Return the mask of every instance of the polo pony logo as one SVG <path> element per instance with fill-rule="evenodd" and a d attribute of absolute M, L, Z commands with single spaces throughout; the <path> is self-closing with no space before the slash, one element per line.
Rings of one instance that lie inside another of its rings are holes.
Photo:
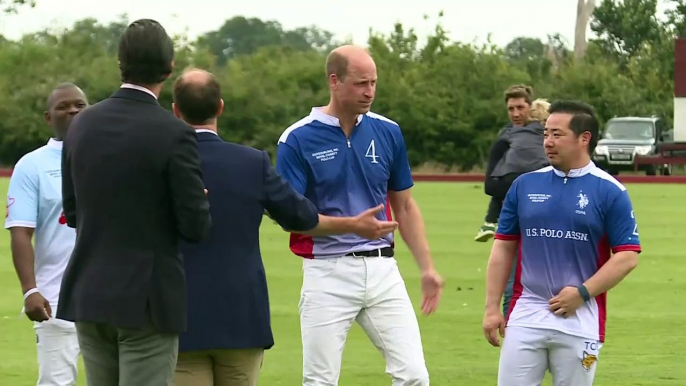
<path fill-rule="evenodd" d="M 588 197 L 587 197 L 581 190 L 577 196 L 579 199 L 577 205 L 578 205 L 580 209 L 584 209 L 589 203 Z"/>

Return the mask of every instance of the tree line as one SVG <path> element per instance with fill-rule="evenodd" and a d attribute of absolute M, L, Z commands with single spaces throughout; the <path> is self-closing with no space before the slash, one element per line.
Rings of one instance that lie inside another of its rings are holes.
<path fill-rule="evenodd" d="M 426 41 L 420 41 L 414 32 L 399 23 L 389 32 L 370 31 L 368 46 L 377 64 L 379 81 L 373 110 L 398 122 L 405 136 L 410 162 L 414 166 L 430 163 L 461 170 L 483 167 L 490 146 L 500 128 L 508 122 L 502 93 L 509 85 L 523 83 L 534 87 L 535 97 L 581 99 L 593 105 L 603 122 L 616 115 L 662 116 L 671 126 L 673 110 L 674 41 L 686 31 L 686 0 L 671 0 L 673 7 L 661 18 L 657 11 L 657 0 L 605 0 L 595 7 L 589 24 L 597 38 L 588 40 L 581 58 L 560 35 L 552 34 L 545 40 L 517 36 L 503 48 L 489 43 L 479 45 L 451 41 L 439 17 L 435 29 Z M 278 137 L 285 128 L 308 113 L 312 106 L 325 104 L 329 98 L 324 68 L 325 56 L 331 48 L 347 42 L 334 40 L 332 33 L 314 26 L 286 30 L 278 22 L 234 16 L 218 29 L 191 40 L 185 35 L 173 36 L 176 47 L 175 70 L 159 98 L 163 107 L 171 109 L 171 82 L 185 67 L 194 66 L 212 71 L 222 83 L 225 109 L 219 123 L 220 135 L 228 140 L 267 150 L 273 155 Z M 85 91 L 91 104 L 108 97 L 120 84 L 116 58 L 119 37 L 129 22 L 125 14 L 117 20 L 106 24 L 93 19 L 80 20 L 69 28 L 30 33 L 15 41 L 0 37 L 0 85 L 5 92 L 0 97 L 0 164 L 11 166 L 24 154 L 44 144 L 51 134 L 43 120 L 46 98 L 53 86 L 65 81 L 74 82 Z"/>

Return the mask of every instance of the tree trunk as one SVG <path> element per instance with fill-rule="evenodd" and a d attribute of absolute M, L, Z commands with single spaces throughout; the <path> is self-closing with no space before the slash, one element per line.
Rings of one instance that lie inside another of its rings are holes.
<path fill-rule="evenodd" d="M 577 14 L 575 30 L 574 52 L 576 60 L 583 60 L 585 53 L 587 44 L 586 37 L 586 33 L 589 21 L 595 8 L 595 0 L 578 0 L 577 7 Z"/>

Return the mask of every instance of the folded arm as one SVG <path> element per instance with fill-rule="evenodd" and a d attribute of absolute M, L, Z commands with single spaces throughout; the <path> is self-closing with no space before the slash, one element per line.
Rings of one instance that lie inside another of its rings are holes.
<path fill-rule="evenodd" d="M 638 233 L 638 228 L 632 204 L 626 190 L 622 190 L 615 194 L 608 208 L 605 218 L 605 226 L 607 230 L 609 242 L 612 247 L 613 256 L 592 276 L 584 284 L 589 293 L 590 297 L 595 297 L 610 290 L 618 284 L 632 271 L 637 267 L 641 246 Z"/>
<path fill-rule="evenodd" d="M 638 264 L 638 252 L 634 251 L 621 251 L 612 256 L 597 272 L 584 283 L 589 293 L 590 297 L 594 297 L 606 292 L 613 288 L 623 280 Z"/>

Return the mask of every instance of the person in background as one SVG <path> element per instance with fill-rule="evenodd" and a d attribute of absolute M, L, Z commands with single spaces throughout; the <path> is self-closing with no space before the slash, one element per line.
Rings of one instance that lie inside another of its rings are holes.
<path fill-rule="evenodd" d="M 550 114 L 549 111 L 550 103 L 545 99 L 540 98 L 533 101 L 531 107 L 530 119 L 529 122 L 539 122 L 544 127 L 546 122 Z"/>
<path fill-rule="evenodd" d="M 485 242 L 491 239 L 496 231 L 498 218 L 504 197 L 515 178 L 521 174 L 548 165 L 543 148 L 543 127 L 540 119 L 532 117 L 533 90 L 530 86 L 522 85 L 512 85 L 505 92 L 505 100 L 510 121 L 498 134 L 498 138 L 489 151 L 489 157 L 486 170 L 484 188 L 487 195 L 491 196 L 485 220 L 474 239 L 478 242 Z M 545 101 L 541 100 L 537 103 L 536 114 L 544 118 Z"/>
<path fill-rule="evenodd" d="M 548 165 L 548 161 L 543 148 L 543 125 L 547 119 L 549 103 L 543 99 L 533 100 L 533 91 L 530 86 L 520 85 L 515 85 L 508 88 L 505 93 L 505 98 L 511 122 L 499 132 L 498 139 L 491 147 L 486 171 L 485 188 L 485 193 L 491 196 L 485 222 L 475 237 L 475 241 L 485 242 L 494 236 L 504 199 L 513 181 L 521 174 Z M 515 270 L 514 264 L 506 287 L 502 305 L 504 314 L 507 315 L 513 291 Z"/>
<path fill-rule="evenodd" d="M 545 124 L 549 114 L 548 109 L 550 105 L 545 99 L 536 99 L 531 103 L 530 118 L 527 125 L 523 128 L 526 130 L 514 130 L 509 134 L 520 139 L 526 139 L 523 135 L 529 135 L 528 139 L 537 142 L 533 139 Z M 509 310 L 514 288 L 515 272 L 516 265 L 513 265 L 503 298 L 503 309 L 504 315 L 507 315 Z M 501 206 L 507 191 L 502 188 L 496 192 L 498 198 Z M 541 167 L 546 166 L 549 162 L 540 162 Z M 527 127 L 532 127 L 534 132 L 527 132 Z M 506 186 L 508 190 L 512 182 Z M 530 150 L 537 152 L 535 147 Z M 544 147 L 541 142 L 541 149 Z"/>
<path fill-rule="evenodd" d="M 15 165 L 9 184 L 5 228 L 10 231 L 12 259 L 24 295 L 24 311 L 29 320 L 33 321 L 36 338 L 38 369 L 38 386 L 57 385 L 71 386 L 76 384 L 78 371 L 77 364 L 80 349 L 74 323 L 54 318 L 59 306 L 58 300 L 62 278 L 74 247 L 76 236 L 74 229 L 67 226 L 62 207 L 61 172 L 62 145 L 73 118 L 88 106 L 87 98 L 79 87 L 71 83 L 62 83 L 51 92 L 46 102 L 45 120 L 54 132 L 54 137 L 49 139 L 47 144 L 23 156 Z M 35 247 L 31 242 L 35 237 Z"/>

